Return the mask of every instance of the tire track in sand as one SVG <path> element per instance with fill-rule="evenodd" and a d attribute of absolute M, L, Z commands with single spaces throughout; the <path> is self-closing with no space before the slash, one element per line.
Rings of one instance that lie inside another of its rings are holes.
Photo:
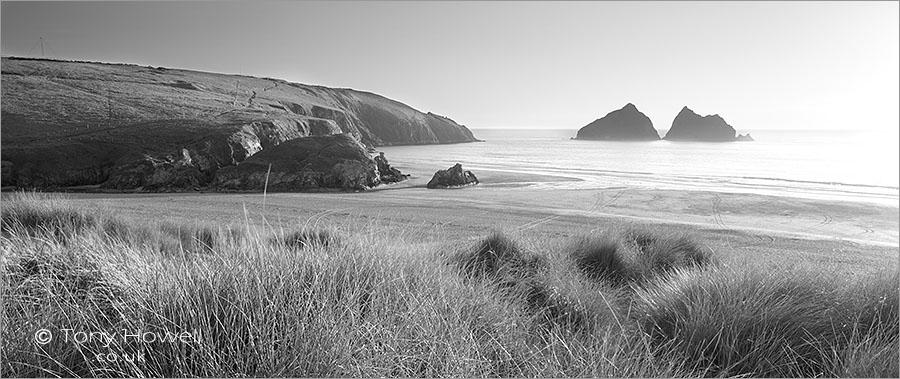
<path fill-rule="evenodd" d="M 715 224 L 722 229 L 729 231 L 733 231 L 734 229 L 728 226 L 724 221 L 721 210 L 721 205 L 722 201 L 721 196 L 717 193 L 713 193 L 714 198 L 712 208 L 713 216 Z M 759 244 L 770 244 L 775 242 L 775 237 L 771 235 L 767 234 L 760 234 L 754 233 L 753 235 L 759 242 Z"/>
<path fill-rule="evenodd" d="M 603 190 L 598 194 L 597 199 L 588 210 L 588 212 L 593 212 L 607 207 L 615 202 L 627 191 L 623 189 L 618 191 L 608 200 L 604 201 L 605 196 Z M 516 231 L 522 231 L 527 230 L 557 219 L 561 217 L 561 215 L 552 215 L 528 222 L 519 226 L 514 229 Z"/>
<path fill-rule="evenodd" d="M 714 198 L 712 210 L 713 214 L 714 221 L 716 225 L 722 228 L 727 230 L 731 230 L 725 223 L 721 216 L 720 208 L 722 200 L 720 195 L 716 193 L 713 193 Z"/>

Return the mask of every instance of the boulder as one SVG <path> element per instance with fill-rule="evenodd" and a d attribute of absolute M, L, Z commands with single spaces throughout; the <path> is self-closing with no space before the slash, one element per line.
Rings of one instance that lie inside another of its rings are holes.
<path fill-rule="evenodd" d="M 436 189 L 458 187 L 477 184 L 480 182 L 477 178 L 471 171 L 463 170 L 462 165 L 458 163 L 446 170 L 440 170 L 436 172 L 431 180 L 427 184 L 427 188 L 432 189 Z"/>
<path fill-rule="evenodd" d="M 748 132 L 746 135 L 738 135 L 735 140 L 738 141 L 754 141 L 754 140 Z"/>
<path fill-rule="evenodd" d="M 263 150 L 234 166 L 224 167 L 216 171 L 214 183 L 215 188 L 230 190 L 262 190 L 267 187 L 271 191 L 295 191 L 319 189 L 364 190 L 375 186 L 381 183 L 378 165 L 370 156 L 363 145 L 349 134 L 336 134 L 338 135 L 301 138 L 285 142 L 277 146 Z"/>
<path fill-rule="evenodd" d="M 393 183 L 402 181 L 406 179 L 408 175 L 404 175 L 397 169 L 392 167 L 382 151 L 376 156 L 374 157 L 380 176 L 381 181 L 385 183 Z"/>
<path fill-rule="evenodd" d="M 735 141 L 735 129 L 726 122 L 723 118 L 718 115 L 714 115 L 700 116 L 685 105 L 673 121 L 672 126 L 663 139 L 673 141 L 695 141 L 718 142 Z"/>
<path fill-rule="evenodd" d="M 660 140 L 659 136 L 650 119 L 636 108 L 632 103 L 629 103 L 622 108 L 611 112 L 602 118 L 598 119 L 583 127 L 578 131 L 576 139 L 599 140 L 625 140 L 629 141 L 652 140 Z"/>

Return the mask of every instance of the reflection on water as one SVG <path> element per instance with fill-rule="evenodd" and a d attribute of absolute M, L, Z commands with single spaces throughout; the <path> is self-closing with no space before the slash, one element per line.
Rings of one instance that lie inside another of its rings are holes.
<path fill-rule="evenodd" d="M 567 177 L 579 179 L 574 181 L 551 181 L 532 183 L 534 189 L 581 188 L 601 188 L 616 186 L 760 193 L 773 195 L 848 200 L 860 200 L 892 205 L 898 205 L 899 169 L 898 138 L 873 132 L 845 131 L 750 131 L 756 142 L 712 143 L 655 141 L 647 142 L 583 141 L 570 140 L 576 130 L 517 130 L 483 129 L 472 131 L 486 142 L 431 146 L 402 146 L 381 148 L 393 163 L 403 166 L 437 170 L 459 162 L 469 169 L 495 170 Z"/>

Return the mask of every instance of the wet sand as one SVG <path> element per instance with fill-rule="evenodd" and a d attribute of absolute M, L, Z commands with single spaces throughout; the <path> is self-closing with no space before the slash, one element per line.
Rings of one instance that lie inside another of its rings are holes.
<path fill-rule="evenodd" d="M 447 190 L 430 190 L 423 187 L 429 178 L 413 176 L 410 180 L 365 192 L 277 193 L 230 193 L 126 194 L 70 194 L 77 201 L 109 207 L 124 216 L 147 220 L 171 219 L 241 225 L 247 223 L 289 228 L 311 223 L 335 225 L 351 232 L 358 230 L 387 230 L 409 240 L 424 242 L 442 242 L 480 238 L 495 230 L 542 239 L 574 236 L 637 227 L 688 234 L 726 259 L 749 259 L 777 264 L 805 261 L 843 268 L 850 272 L 898 266 L 900 218 L 896 207 L 871 204 L 701 191 L 685 191 L 616 187 L 601 189 L 541 189 L 528 184 L 553 180 L 571 180 L 544 176 L 483 171 L 478 173 L 483 185 Z"/>

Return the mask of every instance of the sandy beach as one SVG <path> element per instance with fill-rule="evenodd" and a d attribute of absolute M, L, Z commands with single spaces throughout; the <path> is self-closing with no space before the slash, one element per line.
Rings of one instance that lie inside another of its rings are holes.
<path fill-rule="evenodd" d="M 347 231 L 385 229 L 411 240 L 442 243 L 481 238 L 494 230 L 552 238 L 611 231 L 634 227 L 650 227 L 685 232 L 726 259 L 764 259 L 776 264 L 799 259 L 841 268 L 853 273 L 898 263 L 898 208 L 882 205 L 745 194 L 615 187 L 600 189 L 550 190 L 528 184 L 567 179 L 505 172 L 479 171 L 483 185 L 447 190 L 430 190 L 423 187 L 429 178 L 414 175 L 408 181 L 364 192 L 280 193 L 263 193 L 71 194 L 77 201 L 108 207 L 123 215 L 145 220 L 170 219 L 240 225 L 247 223 L 288 228 L 302 224 L 317 223 L 337 226 Z"/>

